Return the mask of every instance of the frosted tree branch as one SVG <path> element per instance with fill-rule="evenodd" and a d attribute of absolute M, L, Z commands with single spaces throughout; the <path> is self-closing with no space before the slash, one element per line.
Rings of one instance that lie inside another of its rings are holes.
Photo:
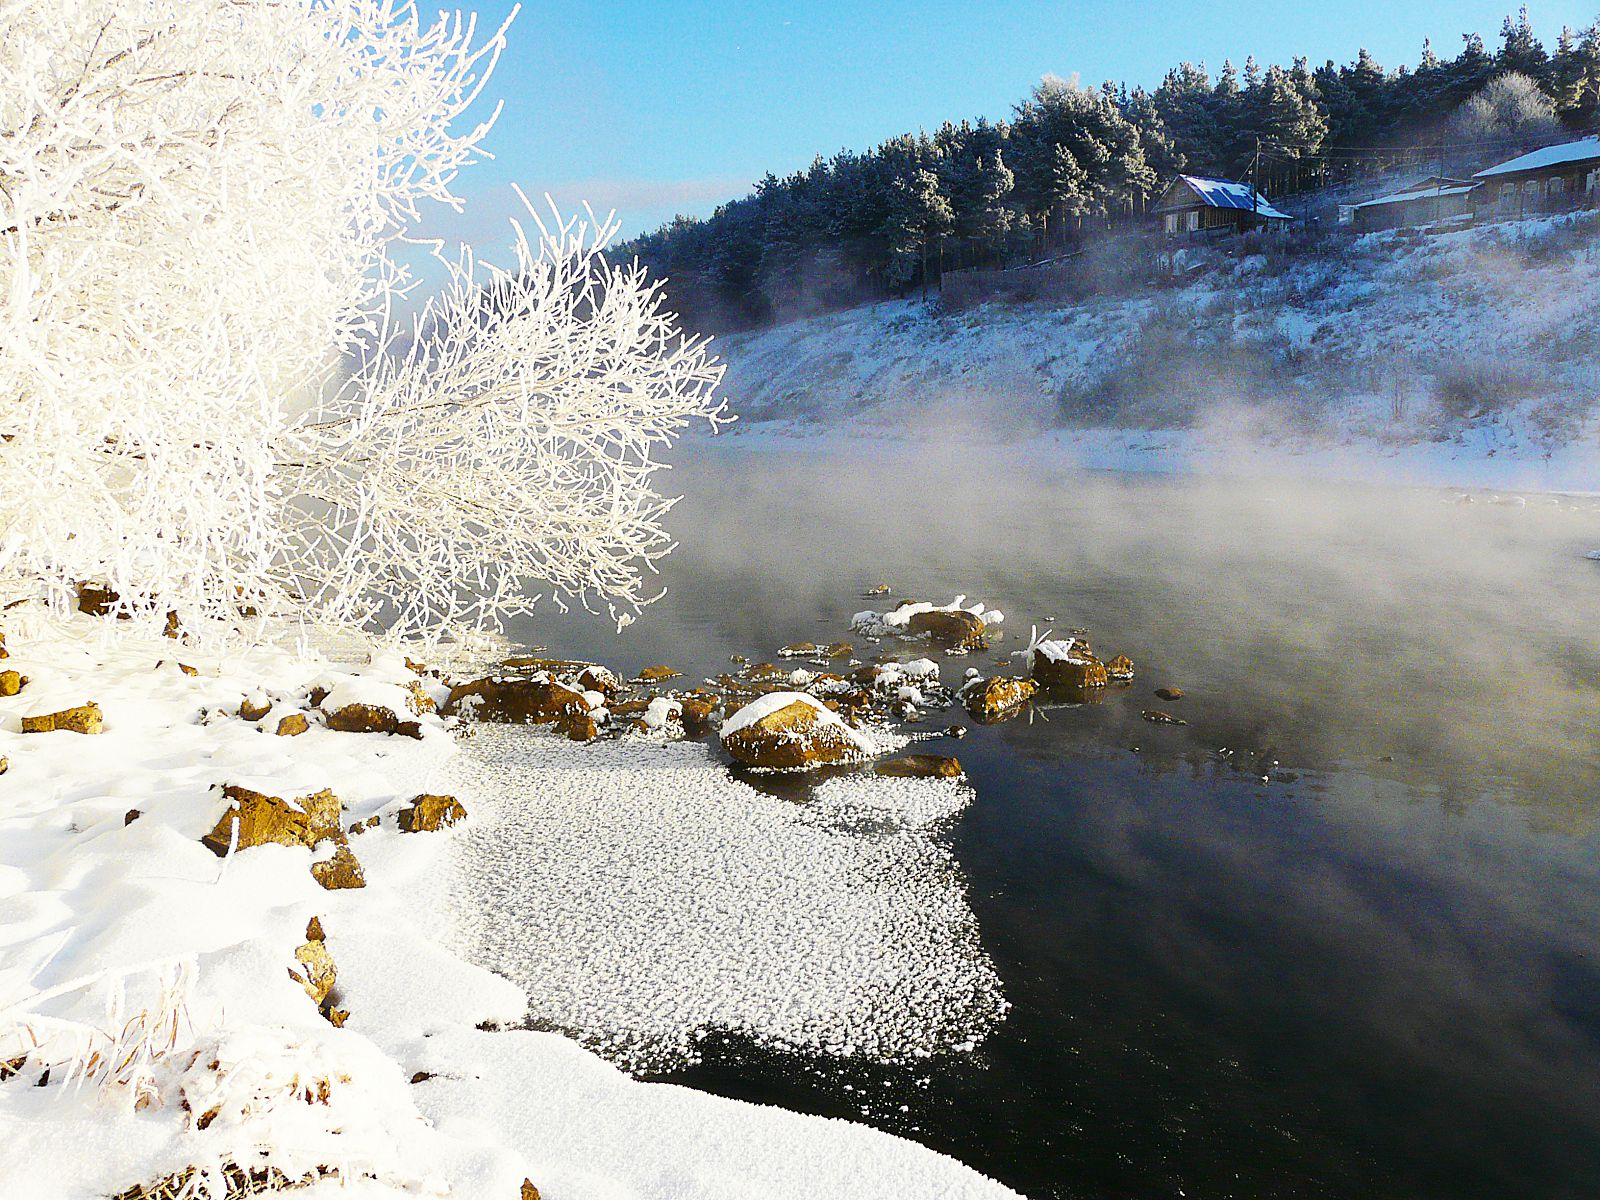
<path fill-rule="evenodd" d="M 77 581 L 108 582 L 132 615 L 158 621 L 171 609 L 194 630 L 215 618 L 236 625 L 242 603 L 263 612 L 424 633 L 452 624 L 491 626 L 530 604 L 529 588 L 630 613 L 649 599 L 641 578 L 667 549 L 654 457 L 690 419 L 725 420 L 711 395 L 721 373 L 703 342 L 679 335 L 653 283 L 604 259 L 609 223 L 535 220 L 504 270 L 461 259 L 415 326 L 401 334 L 388 313 L 412 281 L 390 250 L 428 202 L 460 207 L 451 183 L 474 158 L 489 123 L 463 124 L 505 41 L 504 25 L 480 42 L 472 17 L 444 14 L 428 22 L 405 0 L 0 0 L 0 465 L 0 583 L 44 589 L 63 603 Z"/>

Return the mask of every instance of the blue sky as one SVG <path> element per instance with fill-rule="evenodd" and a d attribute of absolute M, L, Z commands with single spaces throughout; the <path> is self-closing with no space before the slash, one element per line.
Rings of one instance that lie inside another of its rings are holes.
<path fill-rule="evenodd" d="M 487 95 L 505 108 L 487 144 L 496 157 L 462 175 L 457 190 L 469 202 L 468 216 L 429 219 L 424 232 L 470 241 L 484 251 L 506 240 L 506 216 L 517 209 L 511 182 L 570 208 L 587 199 L 600 213 L 615 207 L 628 235 L 656 226 L 680 211 L 704 216 L 720 201 L 744 193 L 767 169 L 781 175 L 840 148 L 865 149 L 892 135 L 962 117 L 1003 118 L 1042 74 L 1078 75 L 1089 84 L 1109 78 L 1152 86 L 1178 60 L 1205 61 L 1215 75 L 1224 58 L 1287 62 L 1296 54 L 1346 62 L 1364 45 L 1387 67 L 1415 63 L 1425 35 L 1445 57 L 1456 53 L 1462 31 L 1477 31 L 1493 51 L 1510 0 L 1440 4 L 1417 0 L 1307 4 L 1238 0 L 1226 5 L 1190 0 L 1173 3 L 911 0 L 748 3 L 672 0 L 584 3 L 577 0 L 537 0 L 523 5 Z M 1600 1 L 1534 4 L 1531 19 L 1549 48 L 1563 23 L 1582 28 L 1600 14 Z M 513 6 L 488 0 L 476 6 L 482 24 L 499 23 Z"/>

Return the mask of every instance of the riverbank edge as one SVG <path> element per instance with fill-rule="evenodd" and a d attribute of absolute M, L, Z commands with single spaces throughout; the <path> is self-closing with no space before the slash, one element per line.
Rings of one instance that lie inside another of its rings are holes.
<path fill-rule="evenodd" d="M 0 1190 L 21 1195 L 107 1196 L 173 1176 L 197 1164 L 239 1162 L 266 1145 L 272 1169 L 313 1182 L 300 1195 L 528 1196 L 524 1181 L 547 1200 L 611 1196 L 722 1197 L 730 1184 L 786 1195 L 1004 1197 L 1014 1194 L 949 1158 L 866 1126 L 748 1104 L 667 1085 L 638 1083 L 561 1036 L 516 1030 L 528 1003 L 521 990 L 456 955 L 447 919 L 413 904 L 448 854 L 453 831 L 401 832 L 398 814 L 464 747 L 433 712 L 417 713 L 418 737 L 339 732 L 317 725 L 294 737 L 274 732 L 315 687 L 404 688 L 416 678 L 399 654 L 380 652 L 358 665 L 311 650 L 264 647 L 209 653 L 145 633 L 108 632 L 101 618 L 21 615 L 7 618 L 8 662 L 27 683 L 0 704 L 6 792 L 16 798 L 0 820 L 12 835 L 0 861 L 0 929 L 10 947 L 0 1004 L 31 992 L 56 993 L 9 1014 L 105 1028 L 103 1002 L 113 992 L 132 1014 L 156 1011 L 181 975 L 180 1033 L 151 1058 L 133 1089 L 115 1077 L 66 1088 L 25 1086 L 47 1054 L 0 1087 Z M 308 871 L 317 851 L 265 845 L 219 859 L 199 841 L 229 809 L 221 784 L 289 798 L 331 789 L 367 886 L 324 891 Z M 311 1127 L 303 1104 L 286 1103 L 253 1119 L 197 1121 L 190 1101 L 196 1076 L 247 1044 L 331 1082 L 331 1097 L 311 1105 Z M 314 923 L 338 976 L 329 1004 L 318 1007 L 295 975 Z M 21 733 L 23 718 L 93 701 L 105 717 L 101 733 Z M 269 709 L 255 722 L 238 710 L 246 698 Z M 338 1029 L 327 1019 L 329 1007 L 349 1016 Z"/>

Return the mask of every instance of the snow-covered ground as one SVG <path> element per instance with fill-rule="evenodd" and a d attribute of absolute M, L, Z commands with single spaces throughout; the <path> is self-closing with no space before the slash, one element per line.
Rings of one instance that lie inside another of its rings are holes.
<path fill-rule="evenodd" d="M 261 649 L 216 655 L 122 631 L 114 643 L 100 618 L 49 619 L 7 613 L 7 668 L 29 680 L 0 706 L 0 1000 L 0 1148 L 0 1197 L 71 1199 L 108 1196 L 191 1168 L 236 1163 L 322 1178 L 298 1195 L 518 1198 L 526 1178 L 549 1200 L 786 1197 L 1005 1197 L 1013 1194 L 940 1154 L 868 1128 L 636 1081 L 557 1034 L 480 1029 L 522 1021 L 529 1002 L 521 987 L 467 962 L 453 918 L 434 899 L 448 864 L 482 843 L 481 815 L 440 833 L 400 833 L 394 815 L 415 794 L 452 787 L 473 814 L 493 813 L 491 798 L 460 790 L 459 745 L 435 715 L 419 716 L 421 738 L 334 732 L 317 724 L 298 736 L 274 736 L 282 716 L 305 711 L 312 682 L 360 697 L 395 696 L 415 679 L 397 657 L 360 666 Z M 367 886 L 327 891 L 311 878 L 312 849 L 266 844 L 219 857 L 200 842 L 227 810 L 222 784 L 240 784 L 283 798 L 332 789 L 348 826 L 379 817 L 378 826 L 349 837 Z M 350 1015 L 335 1029 L 291 972 L 315 917 L 339 975 L 331 1001 Z M 22 718 L 94 701 L 104 713 L 103 733 L 21 733 Z M 245 696 L 271 705 L 256 721 L 237 714 Z M 550 736 L 552 756 L 574 752 Z"/>
<path fill-rule="evenodd" d="M 1592 214 L 1484 226 L 1421 240 L 1390 232 L 1362 237 L 1339 256 L 1223 258 L 1215 270 L 1183 287 L 1067 305 L 990 305 L 951 314 L 919 301 L 886 303 L 718 340 L 729 367 L 725 392 L 742 419 L 742 446 L 830 434 L 908 442 L 1026 444 L 1046 462 L 1117 469 L 1263 471 L 1502 488 L 1593 490 L 1600 473 L 1600 227 Z"/>

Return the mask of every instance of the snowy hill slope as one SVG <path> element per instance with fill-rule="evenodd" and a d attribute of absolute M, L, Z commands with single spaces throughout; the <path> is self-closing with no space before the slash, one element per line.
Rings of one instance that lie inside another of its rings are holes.
<path fill-rule="evenodd" d="M 1577 454 L 1588 466 L 1600 380 L 1600 217 L 1584 214 L 1471 229 L 1427 239 L 1391 233 L 1363 236 L 1339 254 L 1297 257 L 1273 253 L 1226 260 L 1189 285 L 1068 305 L 992 305 L 950 314 L 920 300 L 886 303 L 718 341 L 729 364 L 726 392 L 746 422 L 784 422 L 805 433 L 842 427 L 894 437 L 977 433 L 1007 441 L 1055 431 L 1051 440 L 1091 444 L 1122 434 L 1176 431 L 1183 442 L 1245 441 L 1306 451 L 1353 445 L 1391 456 L 1421 450 L 1467 459 L 1501 456 L 1543 463 Z"/>

